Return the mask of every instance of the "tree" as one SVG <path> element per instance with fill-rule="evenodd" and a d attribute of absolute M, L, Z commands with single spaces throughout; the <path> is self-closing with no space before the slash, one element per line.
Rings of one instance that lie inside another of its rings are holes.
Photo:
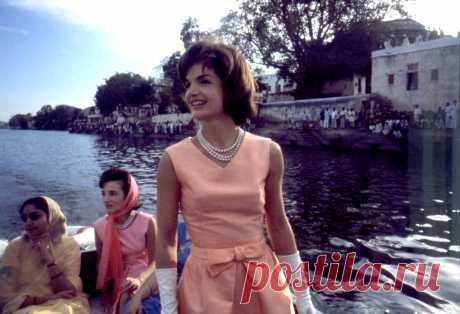
<path fill-rule="evenodd" d="M 57 105 L 54 109 L 49 105 L 47 105 L 42 107 L 35 117 L 35 128 L 43 130 L 64 130 L 68 129 L 69 125 L 79 116 L 82 110 L 78 108 L 66 105 Z"/>
<path fill-rule="evenodd" d="M 10 119 L 8 123 L 10 127 L 15 128 L 24 129 L 28 129 L 28 121 L 32 119 L 31 118 L 29 114 L 28 115 L 20 114 L 16 114 Z"/>
<path fill-rule="evenodd" d="M 161 64 L 164 80 L 164 85 L 159 93 L 159 113 L 166 113 L 169 107 L 174 105 L 178 107 L 181 112 L 189 112 L 182 97 L 185 91 L 183 84 L 180 79 L 178 73 L 178 66 L 181 56 L 181 52 L 177 51 L 165 58 Z M 201 31 L 198 22 L 197 18 L 188 17 L 181 27 L 180 37 L 183 43 L 185 49 L 187 49 L 195 42 L 204 38 L 211 36 L 211 32 Z"/>
<path fill-rule="evenodd" d="M 336 33 L 333 40 L 325 45 L 325 59 L 323 71 L 324 77 L 329 80 L 334 80 L 351 77 L 354 74 L 360 74 L 370 79 L 371 75 L 372 61 L 371 54 L 373 50 L 383 48 L 385 41 L 392 38 L 391 32 L 387 24 L 378 22 L 372 23 L 357 23 L 349 27 L 347 30 Z M 368 92 L 370 92 L 370 81 L 367 85 L 369 88 Z"/>
<path fill-rule="evenodd" d="M 181 57 L 181 52 L 177 51 L 164 61 L 162 66 L 165 82 L 169 88 L 166 92 L 169 96 L 169 104 L 173 103 L 177 105 L 181 112 L 187 112 L 188 110 L 184 101 L 182 97 L 185 91 L 182 81 L 180 80 L 177 68 Z M 162 102 L 166 100 L 166 95 L 161 96 Z"/>
<path fill-rule="evenodd" d="M 47 126 L 49 122 L 49 114 L 53 111 L 53 107 L 50 105 L 44 105 L 37 113 L 35 119 L 35 127 L 39 129 L 47 129 Z"/>
<path fill-rule="evenodd" d="M 50 104 L 46 105 L 42 106 L 42 108 L 37 112 L 37 116 L 38 115 L 46 114 L 52 111 L 53 109 L 53 108 Z"/>
<path fill-rule="evenodd" d="M 47 129 L 62 130 L 67 130 L 71 123 L 77 118 L 79 114 L 82 110 L 81 109 L 66 105 L 58 105 L 53 111 L 49 113 L 48 119 L 50 122 L 47 127 Z"/>
<path fill-rule="evenodd" d="M 158 113 L 160 114 L 164 114 L 168 113 L 168 108 L 173 105 L 172 97 L 170 89 L 170 87 L 164 87 L 159 93 L 159 100 L 158 105 L 159 103 Z"/>
<path fill-rule="evenodd" d="M 187 48 L 191 46 L 191 44 L 201 39 L 208 34 L 205 32 L 200 31 L 200 27 L 199 26 L 198 21 L 196 18 L 188 17 L 186 21 L 183 24 L 180 34 L 181 41 L 182 41 L 185 49 L 189 49 Z"/>
<path fill-rule="evenodd" d="M 408 0 L 338 0 L 334 1 L 326 0 L 242 0 L 238 11 L 230 12 L 221 22 L 220 33 L 222 37 L 239 47 L 252 62 L 261 63 L 278 69 L 282 77 L 289 78 L 297 83 L 296 98 L 303 98 L 320 96 L 323 83 L 328 79 L 337 63 L 338 47 L 342 48 L 343 44 L 337 44 L 337 36 L 358 35 L 356 28 L 359 24 L 361 29 L 383 19 L 390 12 L 395 10 L 404 15 L 404 3 Z M 354 46 L 349 46 L 341 51 L 354 56 Z M 357 46 L 357 52 L 365 48 L 368 44 Z M 358 37 L 354 36 L 355 43 L 359 42 Z"/>
<path fill-rule="evenodd" d="M 180 34 L 180 38 L 183 43 L 185 49 L 189 49 L 188 48 L 191 44 L 191 43 L 195 41 L 196 32 L 199 32 L 199 29 L 198 20 L 189 16 L 185 22 L 183 23 L 182 28 Z"/>
<path fill-rule="evenodd" d="M 129 72 L 130 73 L 116 73 L 108 79 L 106 79 L 103 85 L 98 86 L 95 96 L 95 101 L 96 105 L 100 110 L 102 114 L 106 115 L 116 110 L 118 105 L 127 106 L 138 106 L 152 102 L 155 98 L 154 93 L 154 88 L 152 82 L 137 74 Z"/>

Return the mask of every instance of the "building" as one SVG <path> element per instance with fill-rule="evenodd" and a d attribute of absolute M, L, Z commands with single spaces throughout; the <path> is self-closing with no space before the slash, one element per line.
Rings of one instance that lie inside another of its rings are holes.
<path fill-rule="evenodd" d="M 398 19 L 387 21 L 382 22 L 383 26 L 385 30 L 389 35 L 389 42 L 385 45 L 400 46 L 405 42 L 413 43 L 422 38 L 427 38 L 429 34 L 427 32 L 424 25 L 412 19 L 408 18 L 404 18 L 402 19 Z"/>
<path fill-rule="evenodd" d="M 258 77 L 258 81 L 262 82 L 266 87 L 267 89 L 262 91 L 257 94 L 257 96 L 261 102 L 270 102 L 285 101 L 294 100 L 293 94 L 296 88 L 296 83 L 288 79 L 285 80 L 276 74 L 269 74 Z"/>
<path fill-rule="evenodd" d="M 374 51 L 372 55 L 372 93 L 377 93 L 390 99 L 397 110 L 412 110 L 415 104 L 419 104 L 422 110 L 437 110 L 438 106 L 445 103 L 460 99 L 460 37 L 445 37 L 427 41 L 418 40 L 413 43 L 405 41 L 402 46 L 388 48 Z"/>
<path fill-rule="evenodd" d="M 325 82 L 322 87 L 322 93 L 323 97 L 337 97 L 346 96 L 361 95 L 365 95 L 367 86 L 366 83 L 366 76 L 361 75 L 357 74 L 354 74 L 353 77 L 346 78 L 338 80 Z"/>
<path fill-rule="evenodd" d="M 258 100 L 263 103 L 268 102 L 290 101 L 295 99 L 294 94 L 297 84 L 288 79 L 284 79 L 275 74 L 271 74 L 267 75 L 259 76 L 259 81 L 266 85 L 267 89 L 262 91 L 257 94 Z M 366 93 L 366 77 L 361 75 L 356 74 L 351 78 L 347 78 L 339 80 L 325 82 L 322 87 L 322 93 L 323 97 L 338 97 L 342 96 L 365 95 Z"/>

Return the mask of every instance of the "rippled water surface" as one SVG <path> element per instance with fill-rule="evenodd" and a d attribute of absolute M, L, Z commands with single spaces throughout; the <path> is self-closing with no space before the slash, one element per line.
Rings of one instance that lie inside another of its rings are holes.
<path fill-rule="evenodd" d="M 284 187 L 286 208 L 303 257 L 310 262 L 311 271 L 317 255 L 339 251 L 343 256 L 348 252 L 356 252 L 358 265 L 367 262 L 381 263 L 387 271 L 381 281 L 391 281 L 398 263 L 441 263 L 438 279 L 439 290 L 419 292 L 414 289 L 415 273 L 409 271 L 402 292 L 323 292 L 314 294 L 315 301 L 324 313 L 460 313 L 460 141 L 453 139 L 425 139 L 413 144 L 407 155 L 377 154 L 358 152 L 315 151 L 310 149 L 284 147 L 286 166 Z M 0 130 L 0 208 L 2 215 L 0 219 L 0 239 L 7 239 L 18 234 L 22 227 L 17 212 L 18 205 L 26 198 L 40 194 L 50 195 L 61 204 L 71 224 L 89 225 L 104 212 L 97 183 L 99 174 L 110 166 L 124 167 L 134 174 L 141 188 L 144 210 L 153 212 L 155 207 L 156 171 L 159 157 L 168 143 L 145 139 L 105 139 L 90 135 L 79 135 L 57 132 Z"/>

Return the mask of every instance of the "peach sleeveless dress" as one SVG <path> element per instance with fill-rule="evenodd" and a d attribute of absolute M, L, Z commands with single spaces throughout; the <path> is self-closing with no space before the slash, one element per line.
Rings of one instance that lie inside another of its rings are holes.
<path fill-rule="evenodd" d="M 278 262 L 277 258 L 266 242 L 263 229 L 265 198 L 265 182 L 269 169 L 269 149 L 271 140 L 246 132 L 244 140 L 237 153 L 229 163 L 222 167 L 205 155 L 192 141 L 189 137 L 165 149 L 171 160 L 179 182 L 181 191 L 180 199 L 186 225 L 192 244 L 190 255 L 185 265 L 179 285 L 179 313 L 194 314 L 231 314 L 257 313 L 274 314 L 294 313 L 291 296 L 288 288 L 280 292 L 273 291 L 269 285 L 259 292 L 253 293 L 249 304 L 240 304 L 248 262 L 255 261 L 269 263 L 271 271 Z"/>

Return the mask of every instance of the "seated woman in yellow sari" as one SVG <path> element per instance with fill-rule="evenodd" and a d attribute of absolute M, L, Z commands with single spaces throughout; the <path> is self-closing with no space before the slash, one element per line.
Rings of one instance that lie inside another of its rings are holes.
<path fill-rule="evenodd" d="M 73 238 L 66 235 L 66 219 L 59 206 L 53 199 L 43 196 L 25 200 L 20 209 L 20 216 L 24 223 L 24 234 L 10 242 L 5 251 L 0 264 L 0 313 L 8 314 L 45 313 L 83 314 L 90 313 L 88 302 L 86 297 L 82 290 L 82 283 L 79 276 L 80 266 L 80 253 L 79 246 Z"/>

